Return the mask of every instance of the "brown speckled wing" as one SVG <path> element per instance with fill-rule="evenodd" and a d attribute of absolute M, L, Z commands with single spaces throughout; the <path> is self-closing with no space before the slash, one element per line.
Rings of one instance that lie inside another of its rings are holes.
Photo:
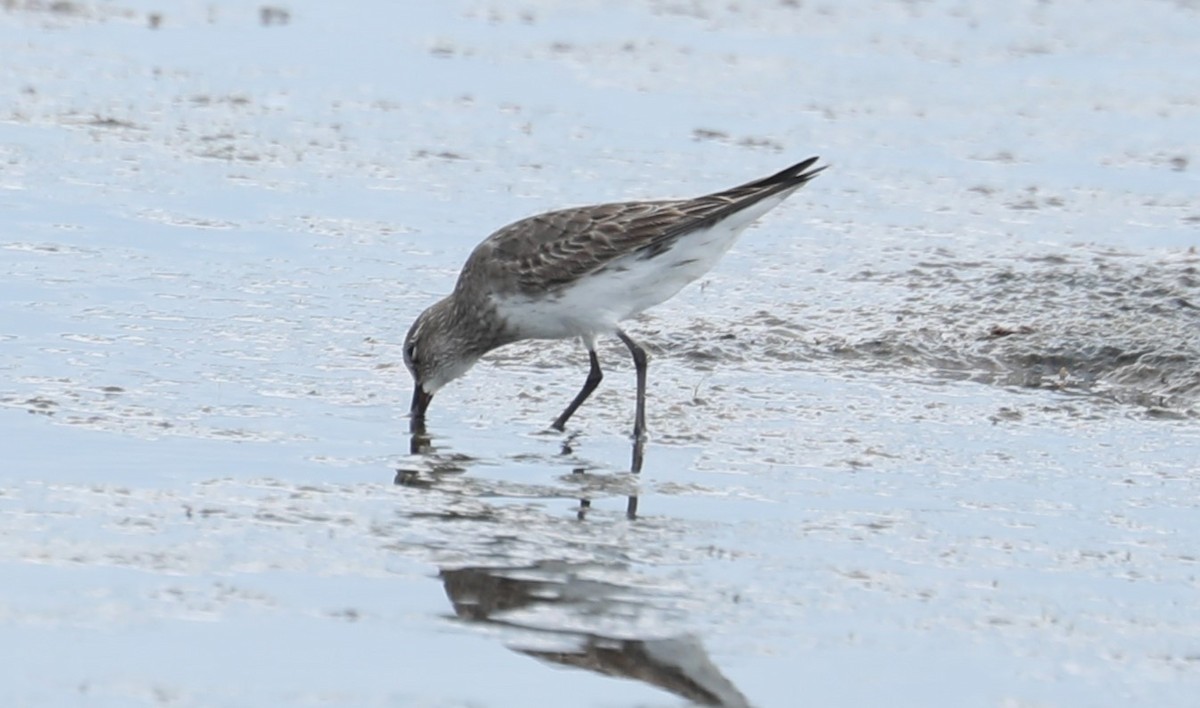
<path fill-rule="evenodd" d="M 518 221 L 495 232 L 476 248 L 464 266 L 458 288 L 487 283 L 492 293 L 536 295 L 554 291 L 603 268 L 616 259 L 631 255 L 652 258 L 670 249 L 675 240 L 688 233 L 709 226 L 770 196 L 805 184 L 824 168 L 809 169 L 818 158 L 811 158 L 774 175 L 727 190 L 693 199 L 613 203 L 573 208 L 541 214 Z"/>

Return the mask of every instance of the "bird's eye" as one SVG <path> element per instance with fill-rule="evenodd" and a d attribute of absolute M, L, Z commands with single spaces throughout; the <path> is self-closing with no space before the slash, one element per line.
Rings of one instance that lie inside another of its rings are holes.
<path fill-rule="evenodd" d="M 416 365 L 416 349 L 414 344 L 408 344 L 404 350 L 404 356 L 406 361 L 410 366 L 415 367 Z"/>

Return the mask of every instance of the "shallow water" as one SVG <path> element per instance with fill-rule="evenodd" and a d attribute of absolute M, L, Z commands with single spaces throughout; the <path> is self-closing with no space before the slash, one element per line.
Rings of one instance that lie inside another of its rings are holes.
<path fill-rule="evenodd" d="M 1200 86 L 1178 67 L 1196 65 L 1200 11 L 1192 2 L 863 3 L 603 3 L 290 4 L 263 15 L 258 4 L 8 3 L 0 17 L 10 102 L 0 107 L 0 420 L 6 463 L 0 476 L 0 693 L 10 705 L 797 705 L 1190 705 L 1200 683 L 1197 531 L 1200 389 L 1200 193 L 1195 152 Z M 577 343 L 518 344 L 496 352 L 434 401 L 427 439 L 407 435 L 410 385 L 399 348 L 411 318 L 449 288 L 466 253 L 493 228 L 539 210 L 603 200 L 695 194 L 762 176 L 813 153 L 834 166 L 750 232 L 711 275 L 628 327 L 651 353 L 649 429 L 641 475 L 630 475 L 633 373 L 619 341 L 602 346 L 606 381 L 561 436 L 545 429 L 583 382 L 587 359 Z"/>

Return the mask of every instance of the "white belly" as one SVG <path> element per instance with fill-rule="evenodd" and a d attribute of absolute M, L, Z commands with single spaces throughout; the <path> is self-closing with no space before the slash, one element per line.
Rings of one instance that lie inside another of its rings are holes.
<path fill-rule="evenodd" d="M 734 243 L 741 232 L 755 220 L 785 199 L 789 192 L 765 200 L 707 229 L 698 230 L 680 237 L 670 249 L 651 258 L 644 258 L 637 254 L 615 260 L 602 270 L 579 280 L 562 290 L 539 297 L 518 296 L 494 299 L 498 314 L 519 338 L 552 339 L 581 336 L 589 339 L 595 335 L 616 331 L 619 323 L 671 298 L 685 286 L 709 272 Z"/>

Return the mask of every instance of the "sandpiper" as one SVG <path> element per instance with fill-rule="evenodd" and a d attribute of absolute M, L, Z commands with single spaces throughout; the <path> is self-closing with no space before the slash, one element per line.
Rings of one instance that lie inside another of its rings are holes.
<path fill-rule="evenodd" d="M 559 431 L 603 379 L 594 343 L 599 335 L 615 334 L 631 351 L 636 373 L 635 441 L 645 437 L 646 352 L 620 328 L 619 323 L 671 298 L 685 286 L 708 272 L 732 245 L 743 230 L 823 171 L 815 156 L 765 178 L 698 198 L 601 204 L 554 211 L 522 219 L 495 232 L 476 247 L 464 265 L 452 293 L 425 310 L 410 327 L 402 354 L 415 382 L 410 414 L 413 430 L 423 429 L 424 415 L 436 391 L 466 373 L 482 355 L 500 346 L 526 339 L 582 338 L 589 354 L 590 369 L 582 389 L 551 426 Z"/>

